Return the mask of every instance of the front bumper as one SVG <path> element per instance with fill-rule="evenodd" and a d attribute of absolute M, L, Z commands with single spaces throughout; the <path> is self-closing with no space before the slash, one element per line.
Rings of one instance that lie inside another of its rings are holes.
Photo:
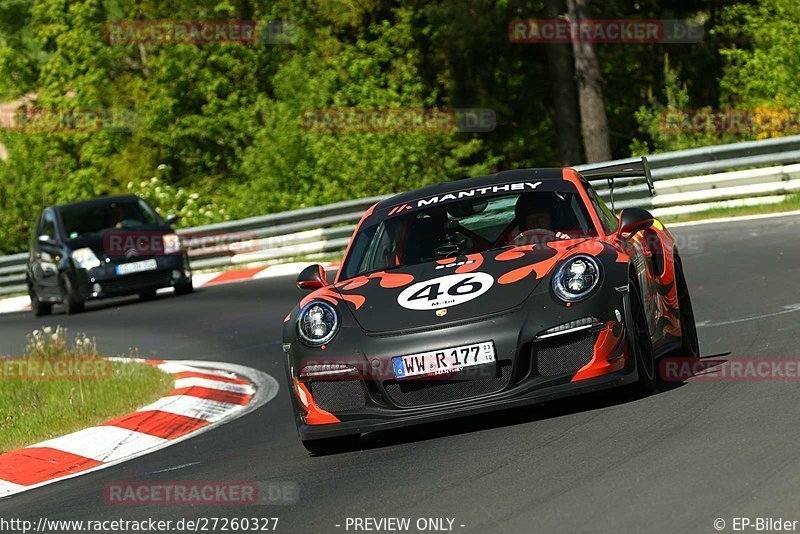
<path fill-rule="evenodd" d="M 336 353 L 354 355 L 345 359 L 331 354 L 334 343 L 325 351 L 311 350 L 295 342 L 288 346 L 288 376 L 299 434 L 303 441 L 386 429 L 499 410 L 622 385 L 637 380 L 635 366 L 626 351 L 626 331 L 620 318 L 625 307 L 624 295 L 615 291 L 600 298 L 569 308 L 554 300 L 534 312 L 525 306 L 478 320 L 422 330 L 369 334 L 343 327 L 336 341 Z M 395 380 L 392 374 L 382 371 L 391 368 L 392 358 L 399 355 L 415 354 L 437 348 L 444 348 L 488 341 L 494 342 L 497 362 L 493 375 L 453 381 L 430 379 Z M 345 380 L 299 382 L 299 370 L 308 363 L 361 363 L 359 376 Z M 570 333 L 538 341 L 537 336 L 548 329 L 583 317 L 596 317 L 602 325 L 599 329 Z"/>
<path fill-rule="evenodd" d="M 566 383 L 543 388 L 536 388 L 525 391 L 509 391 L 497 396 L 481 400 L 470 405 L 445 407 L 440 409 L 430 409 L 415 413 L 405 413 L 390 417 L 376 417 L 352 420 L 326 425 L 308 425 L 301 418 L 298 423 L 298 433 L 302 440 L 321 439 L 340 436 L 385 430 L 412 425 L 443 421 L 463 417 L 529 405 L 621 386 L 636 382 L 638 375 L 634 366 L 629 365 L 620 371 L 577 382 Z"/>
<path fill-rule="evenodd" d="M 128 261 L 112 261 L 90 270 L 79 269 L 76 273 L 74 284 L 76 292 L 85 300 L 91 300 L 129 295 L 190 283 L 192 276 L 188 261 L 188 257 L 184 254 L 156 256 L 151 258 L 136 257 Z M 120 275 L 116 274 L 116 267 L 123 263 L 129 263 L 133 261 L 141 261 L 154 258 L 158 264 L 156 270 Z"/>

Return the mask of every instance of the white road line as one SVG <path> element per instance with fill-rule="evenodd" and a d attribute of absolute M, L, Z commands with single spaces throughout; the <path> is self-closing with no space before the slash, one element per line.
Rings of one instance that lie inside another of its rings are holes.
<path fill-rule="evenodd" d="M 201 372 L 212 375 L 228 378 L 235 378 L 235 374 L 214 370 L 204 370 L 178 363 L 168 361 L 158 365 L 158 368 L 164 372 L 170 374 L 176 374 L 182 372 Z"/>
<path fill-rule="evenodd" d="M 209 273 L 205 273 L 193 274 L 192 279 L 195 287 L 201 287 L 219 276 L 223 272 L 213 272 Z"/>
<path fill-rule="evenodd" d="M 780 218 L 800 215 L 800 211 L 789 211 L 791 212 L 774 213 L 743 216 L 735 216 L 701 220 L 676 223 L 664 223 L 669 228 L 699 226 L 708 224 L 744 222 L 765 219 L 776 218 Z"/>
<path fill-rule="evenodd" d="M 0 498 L 4 495 L 16 492 L 24 488 L 24 486 L 12 483 L 4 480 L 0 480 Z"/>
<path fill-rule="evenodd" d="M 712 327 L 725 326 L 764 319 L 796 312 L 800 311 L 800 304 L 794 304 L 792 305 L 784 306 L 784 311 L 776 312 L 750 317 L 725 321 L 716 322 L 710 321 L 703 321 L 695 323 L 697 327 Z"/>
<path fill-rule="evenodd" d="M 50 440 L 34 445 L 34 447 L 48 447 L 106 463 L 128 457 L 165 444 L 168 440 L 140 432 L 111 426 L 99 426 L 85 429 L 75 433 Z"/>
<path fill-rule="evenodd" d="M 196 397 L 181 395 L 182 396 L 165 397 L 137 411 L 150 411 L 157 410 L 212 422 L 218 421 L 225 417 L 229 414 L 243 408 L 242 406 L 233 404 L 204 399 L 200 399 Z"/>
<path fill-rule="evenodd" d="M 0 313 L 8 313 L 20 311 L 24 310 L 28 306 L 30 305 L 30 298 L 26 295 L 24 296 L 13 297 L 2 299 L 0 299 Z"/>
<path fill-rule="evenodd" d="M 178 389 L 190 387 L 199 387 L 252 395 L 255 390 L 252 386 L 245 384 L 237 384 L 209 379 L 196 377 L 177 379 L 175 385 L 175 389 Z"/>

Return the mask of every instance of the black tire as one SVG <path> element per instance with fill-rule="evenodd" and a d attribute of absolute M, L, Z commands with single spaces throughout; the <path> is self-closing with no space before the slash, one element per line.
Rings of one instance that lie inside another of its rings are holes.
<path fill-rule="evenodd" d="M 630 352 L 634 355 L 638 378 L 634 388 L 644 394 L 650 394 L 659 391 L 659 385 L 657 364 L 655 360 L 653 348 L 644 308 L 638 287 L 632 280 L 629 284 L 630 290 L 630 298 L 632 327 L 628 329 L 628 340 Z"/>
<path fill-rule="evenodd" d="M 311 440 L 302 440 L 303 445 L 312 456 L 321 456 L 355 450 L 359 448 L 360 444 L 360 434 L 330 438 Z"/>
<path fill-rule="evenodd" d="M 52 303 L 45 303 L 41 302 L 32 287 L 29 287 L 29 295 L 31 303 L 31 311 L 35 317 L 40 317 L 52 314 Z"/>
<path fill-rule="evenodd" d="M 175 294 L 179 296 L 189 294 L 193 292 L 193 283 L 191 279 L 189 281 L 175 285 L 174 290 Z"/>
<path fill-rule="evenodd" d="M 71 315 L 83 312 L 85 307 L 85 301 L 76 294 L 69 278 L 66 274 L 61 276 L 62 296 L 62 305 L 64 306 L 66 315 Z"/>
<path fill-rule="evenodd" d="M 150 290 L 143 292 L 139 293 L 139 296 L 140 300 L 145 301 L 150 301 L 155 299 L 157 295 L 156 290 Z"/>
<path fill-rule="evenodd" d="M 682 335 L 682 341 L 681 346 L 675 355 L 678 357 L 689 358 L 700 358 L 700 352 L 697 331 L 691 298 L 685 279 L 682 267 L 678 260 L 675 267 L 675 278 L 678 296 L 679 315 Z"/>

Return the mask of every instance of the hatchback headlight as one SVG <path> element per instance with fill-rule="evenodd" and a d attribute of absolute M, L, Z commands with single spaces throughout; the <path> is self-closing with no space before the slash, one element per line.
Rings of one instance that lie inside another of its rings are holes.
<path fill-rule="evenodd" d="M 327 343 L 337 334 L 339 327 L 339 318 L 338 313 L 334 307 L 327 303 L 319 301 L 314 301 L 305 306 L 301 311 L 298 318 L 298 333 L 301 340 L 305 343 L 312 346 L 319 346 Z"/>
<path fill-rule="evenodd" d="M 578 255 L 569 259 L 558 268 L 553 278 L 553 292 L 561 299 L 567 302 L 574 302 L 586 299 L 598 284 L 600 279 L 600 266 L 594 258 L 584 255 Z"/>
<path fill-rule="evenodd" d="M 162 236 L 164 254 L 172 254 L 180 252 L 182 248 L 180 239 L 177 234 L 167 234 Z"/>
<path fill-rule="evenodd" d="M 71 257 L 78 267 L 88 270 L 100 266 L 101 262 L 90 248 L 81 248 L 72 252 Z"/>

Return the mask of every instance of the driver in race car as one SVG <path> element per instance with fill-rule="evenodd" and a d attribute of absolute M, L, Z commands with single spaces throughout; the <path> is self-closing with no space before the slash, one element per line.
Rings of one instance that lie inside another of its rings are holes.
<path fill-rule="evenodd" d="M 557 239 L 571 239 L 571 236 L 558 230 L 553 229 L 553 215 L 551 210 L 555 207 L 552 202 L 552 195 L 535 193 L 521 195 L 515 204 L 515 215 L 516 225 L 509 233 L 509 242 L 517 246 L 534 244 Z"/>

